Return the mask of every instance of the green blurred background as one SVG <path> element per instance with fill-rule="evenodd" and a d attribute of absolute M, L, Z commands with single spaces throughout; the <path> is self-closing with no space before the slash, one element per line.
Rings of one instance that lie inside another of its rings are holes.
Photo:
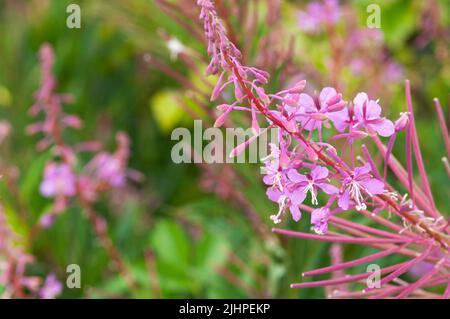
<path fill-rule="evenodd" d="M 70 0 L 0 0 L 0 120 L 7 120 L 12 126 L 11 134 L 1 145 L 0 162 L 2 169 L 16 172 L 11 184 L 0 182 L 0 196 L 10 221 L 16 231 L 25 236 L 49 204 L 38 192 L 44 164 L 51 154 L 36 152 L 37 138 L 26 135 L 25 127 L 33 121 L 27 113 L 40 79 L 37 51 L 42 43 L 48 42 L 54 47 L 56 58 L 55 72 L 59 91 L 72 93 L 77 100 L 66 108 L 83 119 L 86 127 L 67 136 L 71 142 L 98 139 L 113 148 L 115 131 L 126 131 L 132 139 L 131 167 L 143 173 L 146 180 L 102 199 L 95 207 L 107 220 L 111 237 L 125 258 L 138 284 L 137 289 L 129 289 L 114 269 L 79 208 L 71 208 L 26 248 L 36 259 L 29 272 L 42 275 L 52 272 L 64 283 L 67 264 L 78 263 L 82 270 L 82 289 L 64 289 L 62 297 L 88 298 L 111 297 L 158 298 L 234 298 L 257 297 L 286 298 L 320 298 L 326 296 L 323 288 L 300 290 L 290 289 L 288 284 L 300 281 L 302 271 L 329 264 L 329 244 L 283 238 L 271 234 L 269 215 L 278 209 L 266 199 L 257 164 L 238 164 L 208 168 L 191 164 L 174 164 L 170 158 L 172 129 L 179 126 L 193 127 L 192 117 L 179 105 L 184 103 L 195 110 L 200 109 L 181 84 L 145 60 L 150 55 L 184 76 L 208 95 L 209 83 L 202 83 L 203 77 L 176 59 L 171 59 L 167 46 L 167 35 L 175 38 L 206 60 L 204 45 L 162 11 L 154 0 L 115 1 L 111 0 L 80 1 Z M 432 38 L 422 47 L 415 46 L 414 41 L 420 34 L 425 1 L 341 1 L 355 10 L 363 24 L 367 3 L 379 3 L 382 11 L 383 52 L 402 67 L 402 77 L 412 81 L 419 130 L 426 164 L 439 208 L 448 212 L 449 184 L 440 159 L 444 154 L 442 141 L 432 105 L 432 98 L 437 96 L 446 107 L 450 90 L 450 67 L 448 52 L 448 38 Z M 280 38 L 294 36 L 300 49 L 293 58 L 298 73 L 306 60 L 324 76 L 315 82 L 318 86 L 328 84 L 325 60 L 329 56 L 327 35 L 302 35 L 295 18 L 295 10 L 304 6 L 305 1 L 282 1 L 280 22 Z M 403 80 L 384 83 L 379 94 L 387 112 L 393 119 L 404 109 Z M 347 88 L 343 95 L 348 101 L 356 92 L 370 90 L 372 78 L 359 76 L 344 68 L 342 76 Z M 240 43 L 248 42 L 247 64 L 257 63 L 258 43 L 270 30 L 262 21 L 251 39 L 237 32 Z M 71 3 L 80 4 L 82 16 L 82 29 L 68 29 L 66 7 Z M 448 34 L 450 2 L 443 0 L 436 2 L 441 9 L 441 23 Z M 345 258 L 367 254 L 371 249 L 351 246 L 345 248 Z M 283 227 L 308 231 L 310 221 L 306 218 L 297 224 L 288 220 Z M 403 145 L 400 140 L 393 151 L 402 160 Z M 262 16 L 266 13 L 265 1 L 255 1 Z M 231 185 L 232 194 L 219 191 L 227 188 L 220 183 Z M 283 72 L 282 63 L 270 71 Z M 363 217 L 354 214 L 354 219 L 364 223 Z M 189 24 L 200 26 L 197 20 L 188 20 Z M 448 55 L 439 56 L 442 45 Z M 204 70 L 207 64 L 199 63 L 198 70 Z M 189 5 L 196 11 L 194 0 Z M 353 272 L 365 271 L 363 266 Z M 272 89 L 280 88 L 276 82 Z"/>

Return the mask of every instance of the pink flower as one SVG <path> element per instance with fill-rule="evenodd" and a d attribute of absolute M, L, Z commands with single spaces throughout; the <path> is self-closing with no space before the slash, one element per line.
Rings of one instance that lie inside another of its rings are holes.
<path fill-rule="evenodd" d="M 320 28 L 322 21 L 322 17 L 321 6 L 318 2 L 313 2 L 307 6 L 305 11 L 299 11 L 297 14 L 300 29 L 306 32 L 317 32 Z"/>
<path fill-rule="evenodd" d="M 63 289 L 63 285 L 57 280 L 55 274 L 51 274 L 47 276 L 47 277 L 42 288 L 40 289 L 39 294 L 40 298 L 45 299 L 53 299 L 59 295 L 62 291 Z"/>
<path fill-rule="evenodd" d="M 299 22 L 299 26 L 303 31 L 308 32 L 318 32 L 323 25 L 331 25 L 336 24 L 340 17 L 340 11 L 339 4 L 337 0 L 325 0 L 322 2 L 313 2 L 308 4 L 305 11 L 299 11 L 297 15 Z"/>
<path fill-rule="evenodd" d="M 348 49 L 353 50 L 360 48 L 365 46 L 370 48 L 374 46 L 374 44 L 379 43 L 383 40 L 383 32 L 379 29 L 361 28 L 363 29 L 358 29 L 352 32 L 349 37 L 348 42 Z"/>
<path fill-rule="evenodd" d="M 285 211 L 285 210 L 289 208 L 293 219 L 297 222 L 301 217 L 301 213 L 298 207 L 306 197 L 306 194 L 300 190 L 290 190 L 289 181 L 287 177 L 288 171 L 291 170 L 288 156 L 286 152 L 286 145 L 282 141 L 281 146 L 281 150 L 274 144 L 270 144 L 271 150 L 271 154 L 264 159 L 265 163 L 264 171 L 265 175 L 263 180 L 266 185 L 272 185 L 268 188 L 266 193 L 269 199 L 279 204 L 279 210 L 277 215 L 272 215 L 271 218 L 275 224 L 281 222 L 281 217 Z"/>
<path fill-rule="evenodd" d="M 54 162 L 50 162 L 45 168 L 44 173 L 44 179 L 40 186 L 40 191 L 43 196 L 48 197 L 54 197 L 65 196 L 70 197 L 76 195 L 76 178 L 71 169 L 67 164 L 59 164 Z"/>
<path fill-rule="evenodd" d="M 121 187 L 125 184 L 128 171 L 127 170 L 127 163 L 129 156 L 129 138 L 125 133 L 119 132 L 116 136 L 117 143 L 118 145 L 116 150 L 113 154 L 106 152 L 101 152 L 96 155 L 86 167 L 86 173 L 100 182 L 113 187 Z"/>
<path fill-rule="evenodd" d="M 358 126 L 367 128 L 367 129 L 376 131 L 380 136 L 388 137 L 394 133 L 394 124 L 389 120 L 383 117 L 380 117 L 381 113 L 381 108 L 377 101 L 369 100 L 367 93 L 358 93 L 354 99 L 354 115 L 358 123 Z"/>
<path fill-rule="evenodd" d="M 353 109 L 349 107 L 346 107 L 341 110 L 333 113 L 330 113 L 328 116 L 329 118 L 333 123 L 337 131 L 341 132 L 345 131 L 347 127 L 352 127 L 356 124 L 354 116 Z"/>
<path fill-rule="evenodd" d="M 298 222 L 301 218 L 301 214 L 300 210 L 298 206 L 304 201 L 306 195 L 301 189 L 297 189 L 292 191 L 286 188 L 282 191 L 275 187 L 269 187 L 266 193 L 269 199 L 279 204 L 279 212 L 275 215 L 271 215 L 270 217 L 276 224 L 281 222 L 281 217 L 287 208 L 289 209 L 293 219 Z"/>
<path fill-rule="evenodd" d="M 371 173 L 371 167 L 369 163 L 367 163 L 360 167 L 355 168 L 351 175 L 343 180 L 343 193 L 342 190 L 338 202 L 338 206 L 347 211 L 350 205 L 350 200 L 353 200 L 356 204 L 355 206 L 356 210 L 363 210 L 367 208 L 364 197 L 364 193 L 368 194 L 371 198 L 372 196 L 378 194 L 382 194 L 384 191 L 384 183 L 377 179 L 372 177 Z"/>
<path fill-rule="evenodd" d="M 263 182 L 267 185 L 275 186 L 282 190 L 287 180 L 286 177 L 286 169 L 289 163 L 289 159 L 286 151 L 286 147 L 281 143 L 282 149 L 280 150 L 275 144 L 271 143 L 270 145 L 271 149 L 271 153 L 266 157 L 262 160 L 265 164 L 263 171 L 265 175 L 263 178 Z"/>
<path fill-rule="evenodd" d="M 304 93 L 301 93 L 296 100 L 298 104 L 294 107 L 287 105 L 284 107 L 288 112 L 294 115 L 296 119 L 300 122 L 303 128 L 307 130 L 320 129 L 323 121 L 328 118 L 328 113 L 332 113 L 340 110 L 345 106 L 345 102 L 342 99 L 342 95 L 337 93 L 335 89 L 330 87 L 326 87 L 321 90 L 320 95 L 313 98 Z"/>
<path fill-rule="evenodd" d="M 44 228 L 49 228 L 54 222 L 56 217 L 54 213 L 50 212 L 51 213 L 46 213 L 40 217 L 39 224 Z"/>
<path fill-rule="evenodd" d="M 289 170 L 288 175 L 289 179 L 301 190 L 306 194 L 309 192 L 311 193 L 312 202 L 315 206 L 318 204 L 317 197 L 317 190 L 318 188 L 322 189 L 325 193 L 330 194 L 336 194 L 340 191 L 336 187 L 326 182 L 329 173 L 327 168 L 319 166 L 316 166 L 311 172 L 305 175 L 298 173 L 298 171 L 294 169 Z"/>
<path fill-rule="evenodd" d="M 125 175 L 125 168 L 122 164 L 119 158 L 105 152 L 102 152 L 96 156 L 90 164 L 95 170 L 95 175 L 98 180 L 105 182 L 114 187 L 119 187 L 124 185 L 126 180 Z"/>
<path fill-rule="evenodd" d="M 365 144 L 361 146 L 366 164 L 355 168 L 355 162 L 361 160 L 355 152 L 353 140 L 371 135 L 391 136 L 388 147 L 385 152 L 379 140 L 374 141 L 379 150 L 385 155 L 384 162 L 389 164 L 388 157 L 395 140 L 394 124 L 381 116 L 381 108 L 377 101 L 370 100 L 365 93 L 358 94 L 348 108 L 341 104 L 341 97 L 331 88 L 323 89 L 319 96 L 310 97 L 298 91 L 301 87 L 270 94 L 259 88 L 257 75 L 248 77 L 250 68 L 242 65 L 224 31 L 211 0 L 198 0 L 202 10 L 201 16 L 208 41 L 208 52 L 212 59 L 209 70 L 229 73 L 236 93 L 235 109 L 252 112 L 252 127 L 257 133 L 260 129 L 258 118 L 264 117 L 272 127 L 280 128 L 278 137 L 285 142 L 281 150 L 274 152 L 271 160 L 266 162 L 264 182 L 270 186 L 266 195 L 280 206 L 277 214 L 270 217 L 275 223 L 279 223 L 283 214 L 289 209 L 294 220 L 299 220 L 301 216 L 300 207 L 312 212 L 311 221 L 315 233 L 322 234 L 328 233 L 328 223 L 334 223 L 345 231 L 332 236 L 319 236 L 315 234 L 275 228 L 273 232 L 289 236 L 338 243 L 357 244 L 380 248 L 379 252 L 343 263 L 341 256 L 333 249 L 333 265 L 305 272 L 303 277 L 331 273 L 331 280 L 309 281 L 291 284 L 293 288 L 328 286 L 332 292 L 329 296 L 338 298 L 359 297 L 383 298 L 388 297 L 435 297 L 435 292 L 421 289 L 433 285 L 448 285 L 442 297 L 446 300 L 450 295 L 450 286 L 445 278 L 439 282 L 441 275 L 447 271 L 445 258 L 428 259 L 433 246 L 441 250 L 449 247 L 445 233 L 449 221 L 436 209 L 417 141 L 417 134 L 412 111 L 410 84 L 406 81 L 406 101 L 410 116 L 403 115 L 395 125 L 396 132 L 406 128 L 407 175 L 399 163 L 389 165 L 402 184 L 412 193 L 414 180 L 412 154 L 421 175 L 423 192 L 416 192 L 410 202 L 398 199 L 398 191 L 387 192 L 374 160 Z M 369 287 L 361 291 L 359 285 L 354 286 L 358 291 L 347 289 L 355 283 L 364 281 L 368 274 L 349 269 L 380 258 L 402 253 L 405 247 L 413 252 L 406 262 L 395 263 L 382 269 L 383 277 L 377 291 Z M 383 231 L 357 221 L 332 218 L 333 212 L 356 210 L 383 226 Z M 412 282 L 391 282 L 422 261 L 429 262 L 433 261 L 433 269 L 427 269 L 421 278 Z M 329 9 L 338 2 L 329 0 L 322 6 L 316 2 L 312 7 L 314 22 L 330 25 L 334 18 Z M 331 193 L 325 206 L 314 210 L 302 203 L 310 191 L 313 203 L 317 203 L 317 192 L 320 188 Z M 325 143 L 322 140 L 322 124 L 327 124 L 328 118 L 342 134 L 336 134 Z M 373 215 L 385 209 L 401 217 L 392 223 L 401 222 L 398 228 L 383 216 L 373 219 Z M 347 138 L 340 155 L 330 141 L 343 137 Z M 434 100 L 444 135 L 448 136 L 439 102 Z M 330 178 L 341 185 L 338 192 L 328 181 L 328 169 L 333 169 Z M 339 209 L 331 208 L 337 200 Z M 310 168 L 309 174 L 299 174 Z M 331 92 L 336 97 L 328 97 Z M 305 134 L 304 128 L 310 131 Z"/>
<path fill-rule="evenodd" d="M 328 220 L 330 215 L 330 211 L 329 208 L 325 207 L 321 207 L 312 211 L 311 216 L 311 222 L 314 226 L 314 231 L 318 234 L 323 235 L 328 233 Z"/>
<path fill-rule="evenodd" d="M 381 108 L 377 101 L 369 100 L 367 93 L 358 93 L 353 101 L 354 104 L 353 108 L 347 107 L 339 111 L 328 114 L 328 118 L 332 121 L 335 127 L 339 132 L 343 132 L 348 128 L 350 132 L 365 128 L 370 132 L 376 132 L 381 136 L 387 137 L 394 133 L 394 124 L 389 120 L 383 117 L 380 117 L 381 113 Z"/>

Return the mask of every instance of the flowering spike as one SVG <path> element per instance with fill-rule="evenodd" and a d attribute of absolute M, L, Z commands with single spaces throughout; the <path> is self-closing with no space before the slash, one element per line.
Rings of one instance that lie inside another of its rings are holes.
<path fill-rule="evenodd" d="M 431 193 L 424 184 L 425 192 L 413 182 L 411 144 L 417 154 L 418 148 L 417 134 L 415 130 L 408 82 L 405 90 L 408 108 L 395 123 L 382 116 L 382 108 L 378 99 L 371 100 L 365 92 L 358 93 L 350 103 L 344 102 L 342 94 L 331 87 L 324 87 L 312 96 L 302 92 L 306 82 L 302 81 L 275 94 L 269 94 L 261 87 L 269 78 L 267 73 L 241 64 L 240 54 L 228 38 L 211 1 L 201 0 L 199 4 L 202 12 L 201 16 L 208 41 L 208 51 L 211 56 L 211 64 L 217 67 L 216 72 L 226 72 L 236 92 L 233 110 L 251 111 L 251 125 L 254 132 L 260 129 L 256 116 L 266 120 L 270 127 L 278 128 L 279 147 L 271 144 L 271 154 L 263 160 L 263 181 L 267 186 L 267 197 L 278 205 L 278 212 L 269 217 L 276 224 L 281 222 L 285 214 L 289 211 L 294 221 L 299 221 L 302 215 L 300 209 L 311 214 L 311 223 L 316 234 L 299 232 L 282 229 L 273 229 L 274 232 L 289 236 L 337 243 L 358 244 L 381 249 L 379 253 L 344 263 L 340 262 L 325 269 L 333 272 L 392 254 L 408 256 L 411 260 L 380 269 L 387 282 L 391 273 L 401 275 L 422 259 L 436 261 L 427 251 L 428 246 L 448 250 L 450 243 L 445 232 L 448 226 L 434 206 L 430 207 Z M 416 292 L 418 287 L 435 279 L 435 275 L 431 274 L 424 281 L 408 286 L 387 286 L 376 292 L 368 290 L 351 292 L 345 291 L 341 296 L 391 296 L 398 293 L 402 297 Z M 307 287 L 334 286 L 347 283 L 356 283 L 368 277 L 369 273 L 348 276 L 342 273 L 333 275 L 332 279 L 306 283 L 293 284 L 292 287 Z M 380 176 L 368 147 L 362 146 L 365 162 L 358 153 L 358 139 L 370 137 L 385 158 L 384 177 Z M 391 153 L 398 133 L 406 129 L 406 171 Z M 354 211 L 388 229 L 387 231 L 337 217 L 338 213 Z M 387 176 L 387 164 L 412 195 L 411 201 L 390 185 L 382 181 Z M 239 154 L 255 139 L 256 134 L 232 151 L 232 156 Z M 346 138 L 341 157 L 331 143 L 340 138 Z M 385 210 L 400 219 L 400 225 L 379 213 Z M 335 0 L 327 0 L 322 7 L 329 13 L 329 8 L 338 7 Z M 425 174 L 421 156 L 416 155 L 420 174 Z M 326 130 L 332 129 L 332 123 L 338 134 L 321 134 Z M 387 148 L 378 136 L 390 137 Z M 328 230 L 332 226 L 346 233 L 340 233 Z M 306 204 L 306 200 L 310 201 L 314 208 Z M 356 160 L 363 163 L 356 167 Z M 318 16 L 323 17 L 318 9 Z M 326 198 L 325 204 L 320 202 Z"/>

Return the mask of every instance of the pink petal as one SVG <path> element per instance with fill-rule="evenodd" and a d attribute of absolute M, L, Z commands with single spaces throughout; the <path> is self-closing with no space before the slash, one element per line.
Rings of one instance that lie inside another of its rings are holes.
<path fill-rule="evenodd" d="M 312 176 L 314 180 L 323 179 L 327 177 L 329 172 L 328 173 L 328 169 L 326 167 L 318 166 L 311 171 L 311 176 Z"/>
<path fill-rule="evenodd" d="M 364 102 L 368 101 L 368 95 L 366 93 L 362 92 L 361 92 L 357 94 L 354 99 L 353 102 L 356 108 L 356 106 L 362 107 L 364 103 Z"/>
<path fill-rule="evenodd" d="M 290 169 L 287 173 L 287 175 L 290 181 L 295 182 L 293 183 L 298 183 L 308 181 L 308 179 L 305 175 L 298 173 L 299 172 L 295 169 Z"/>
<path fill-rule="evenodd" d="M 54 183 L 50 181 L 45 180 L 41 183 L 40 188 L 40 192 L 43 196 L 48 197 L 52 197 L 54 196 L 56 192 L 55 185 Z"/>
<path fill-rule="evenodd" d="M 327 113 L 328 118 L 332 121 L 335 127 L 339 132 L 343 132 L 348 125 L 349 125 L 347 121 L 349 120 L 349 117 L 348 110 L 346 107 L 340 111 Z"/>
<path fill-rule="evenodd" d="M 340 197 L 338 201 L 338 206 L 343 209 L 346 210 L 349 208 L 349 204 L 350 198 L 349 190 L 348 187 Z"/>
<path fill-rule="evenodd" d="M 382 194 L 384 191 L 384 183 L 381 181 L 375 178 L 368 178 L 370 179 L 366 179 L 360 182 L 361 185 L 367 189 L 370 193 L 374 195 L 377 194 Z"/>
<path fill-rule="evenodd" d="M 298 207 L 299 206 L 294 205 L 290 205 L 289 210 L 290 208 L 290 212 L 294 221 L 298 222 L 301 218 L 301 213 Z"/>
<path fill-rule="evenodd" d="M 356 177 L 361 176 L 370 172 L 371 172 L 371 168 L 370 163 L 367 163 L 360 167 L 356 167 L 354 170 L 354 173 Z"/>
<path fill-rule="evenodd" d="M 364 117 L 363 110 L 364 103 L 368 102 L 368 98 L 367 94 L 362 92 L 357 94 L 353 101 L 354 105 L 354 110 L 355 116 L 358 120 L 359 121 L 364 121 Z"/>
<path fill-rule="evenodd" d="M 381 106 L 375 101 L 372 100 L 368 101 L 366 108 L 366 119 L 368 120 L 377 119 L 380 117 L 381 113 Z"/>
<path fill-rule="evenodd" d="M 271 201 L 278 202 L 282 194 L 282 192 L 276 188 L 275 187 L 271 187 L 267 189 L 266 194 Z"/>
<path fill-rule="evenodd" d="M 308 95 L 304 93 L 301 93 L 299 99 L 299 105 L 304 108 L 306 112 L 316 112 L 317 110 L 313 99 Z"/>
<path fill-rule="evenodd" d="M 271 175 L 265 175 L 263 178 L 263 180 L 264 184 L 269 185 L 273 185 L 275 179 L 273 174 L 269 174 Z"/>
<path fill-rule="evenodd" d="M 326 106 L 326 102 L 337 95 L 337 93 L 335 89 L 331 87 L 326 87 L 322 89 L 320 94 L 319 97 L 320 102 L 321 106 L 325 107 Z"/>
<path fill-rule="evenodd" d="M 323 184 L 316 185 L 326 193 L 332 195 L 330 194 L 335 194 L 339 193 L 339 192 L 338 188 L 330 184 L 325 183 L 321 183 Z"/>
<path fill-rule="evenodd" d="M 394 125 L 391 121 L 387 119 L 383 119 L 380 123 L 374 124 L 369 124 L 369 127 L 375 130 L 380 136 L 387 137 L 391 136 L 394 133 L 395 129 Z"/>
<path fill-rule="evenodd" d="M 306 197 L 306 193 L 301 189 L 298 189 L 293 192 L 289 194 L 288 195 L 290 200 L 293 205 L 299 205 L 304 201 Z"/>

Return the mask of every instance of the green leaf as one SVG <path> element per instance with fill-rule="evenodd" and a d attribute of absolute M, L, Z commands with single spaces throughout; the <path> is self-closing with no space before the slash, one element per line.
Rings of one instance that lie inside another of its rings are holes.
<path fill-rule="evenodd" d="M 176 268 L 185 268 L 189 265 L 190 261 L 191 250 L 190 248 L 191 244 L 182 228 L 177 223 L 167 220 L 158 223 L 155 227 L 151 235 L 151 243 L 155 250 L 157 260 L 160 260 L 170 264 Z"/>

